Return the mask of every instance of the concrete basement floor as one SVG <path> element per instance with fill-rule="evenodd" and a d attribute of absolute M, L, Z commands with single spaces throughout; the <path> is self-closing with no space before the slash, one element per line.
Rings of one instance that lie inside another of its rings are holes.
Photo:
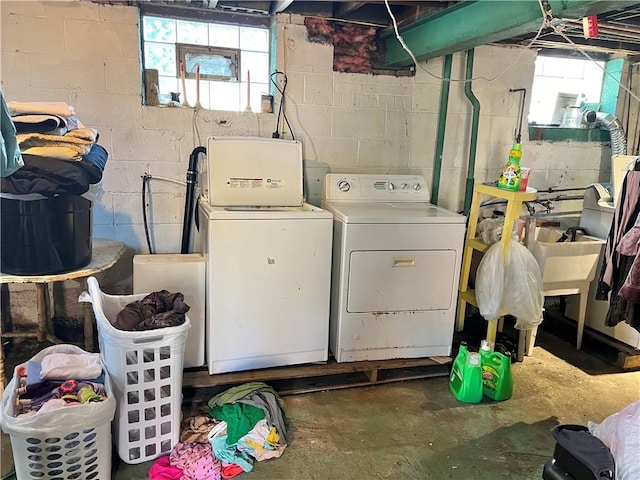
<path fill-rule="evenodd" d="M 533 355 L 513 366 L 515 392 L 511 400 L 468 405 L 458 402 L 449 391 L 447 377 L 442 377 L 284 397 L 291 441 L 282 458 L 255 463 L 254 471 L 237 477 L 255 480 L 294 479 L 351 479 L 393 478 L 397 479 L 526 480 L 541 479 L 542 466 L 552 455 L 554 444 L 550 429 L 559 424 L 597 422 L 640 398 L 640 372 L 622 372 L 586 351 L 577 351 L 569 342 L 541 329 Z M 112 478 L 127 480 L 147 479 L 151 462 L 138 465 L 126 465 L 114 455 Z M 2 434 L 2 478 L 12 466 L 9 436 Z M 201 405 L 213 395 L 204 388 L 193 392 L 184 410 Z"/>

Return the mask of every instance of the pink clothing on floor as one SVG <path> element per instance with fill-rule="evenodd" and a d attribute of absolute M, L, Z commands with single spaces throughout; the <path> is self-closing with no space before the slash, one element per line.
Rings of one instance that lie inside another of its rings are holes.
<path fill-rule="evenodd" d="M 169 456 L 162 456 L 157 459 L 151 467 L 149 471 L 149 480 L 180 480 L 183 476 L 183 471 L 179 468 L 171 465 Z"/>
<path fill-rule="evenodd" d="M 178 443 L 173 448 L 170 455 L 170 464 L 183 470 L 183 475 L 181 480 L 220 480 L 221 476 L 221 463 L 215 458 L 210 444 L 194 443 Z"/>

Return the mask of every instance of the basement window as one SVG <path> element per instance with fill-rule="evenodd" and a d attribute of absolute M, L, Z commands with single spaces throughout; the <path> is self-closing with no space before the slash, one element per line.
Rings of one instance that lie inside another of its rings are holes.
<path fill-rule="evenodd" d="M 231 111 L 261 111 L 261 95 L 269 93 L 270 33 L 266 26 L 234 24 L 195 20 L 142 13 L 141 18 L 142 60 L 147 86 L 146 104 L 152 104 L 149 100 L 149 88 L 153 88 L 161 105 L 171 104 L 172 100 L 178 98 L 181 105 L 185 101 L 191 107 L 195 106 L 199 90 L 199 103 L 204 109 Z M 184 81 L 180 67 L 184 66 Z"/>
<path fill-rule="evenodd" d="M 535 65 L 535 72 L 531 96 L 531 101 L 529 113 L 529 121 L 530 125 L 577 127 L 576 120 L 571 118 L 579 115 L 582 109 L 599 110 L 604 73 L 602 69 L 606 65 L 604 61 L 593 62 L 587 59 L 552 56 L 538 55 Z"/>

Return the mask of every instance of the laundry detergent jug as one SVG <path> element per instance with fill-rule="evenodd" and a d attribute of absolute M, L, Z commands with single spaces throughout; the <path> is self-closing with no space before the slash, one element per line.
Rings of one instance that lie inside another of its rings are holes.
<path fill-rule="evenodd" d="M 485 353 L 482 357 L 482 375 L 483 393 L 490 398 L 497 401 L 507 400 L 513 395 L 513 379 L 511 369 L 511 358 L 510 354 L 503 354 L 499 352 Z"/>
<path fill-rule="evenodd" d="M 449 382 L 450 389 L 454 396 L 460 401 L 466 403 L 477 403 L 481 401 L 483 393 L 482 374 L 482 368 L 480 358 L 480 354 L 476 352 L 469 352 L 467 344 L 463 342 L 459 346 L 459 351 L 453 363 L 452 369 Z"/>

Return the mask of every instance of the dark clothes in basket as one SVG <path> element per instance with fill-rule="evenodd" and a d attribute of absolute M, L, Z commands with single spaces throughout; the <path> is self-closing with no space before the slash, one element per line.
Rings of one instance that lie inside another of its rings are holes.
<path fill-rule="evenodd" d="M 190 306 L 184 303 L 184 297 L 182 293 L 171 293 L 166 290 L 162 290 L 157 292 L 153 292 L 143 298 L 144 299 L 127 304 L 123 310 L 118 313 L 114 326 L 120 330 L 131 331 L 140 331 L 156 329 L 181 325 L 185 322 L 185 314 L 189 311 Z"/>

